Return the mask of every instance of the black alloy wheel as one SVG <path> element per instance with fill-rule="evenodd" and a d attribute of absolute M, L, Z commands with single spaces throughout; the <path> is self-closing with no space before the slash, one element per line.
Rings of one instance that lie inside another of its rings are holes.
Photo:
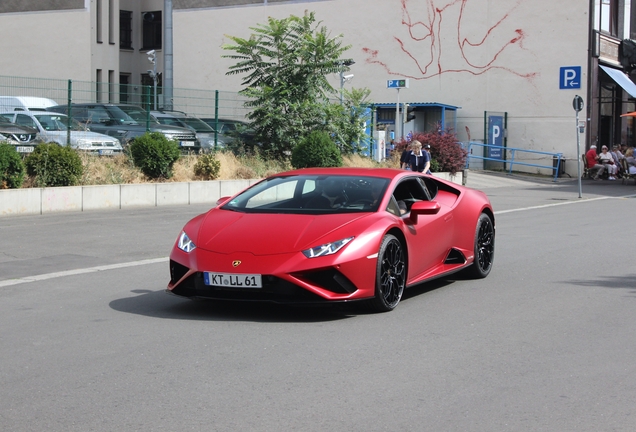
<path fill-rule="evenodd" d="M 382 240 L 379 251 L 376 270 L 376 281 L 375 298 L 371 300 L 371 306 L 373 310 L 381 312 L 391 311 L 397 306 L 402 297 L 406 282 L 406 255 L 402 244 L 394 235 L 388 234 Z"/>
<path fill-rule="evenodd" d="M 474 263 L 469 269 L 472 277 L 477 278 L 485 278 L 490 272 L 493 264 L 495 244 L 495 233 L 494 226 L 490 217 L 482 212 L 478 220 L 475 235 L 474 251 L 475 257 Z"/>

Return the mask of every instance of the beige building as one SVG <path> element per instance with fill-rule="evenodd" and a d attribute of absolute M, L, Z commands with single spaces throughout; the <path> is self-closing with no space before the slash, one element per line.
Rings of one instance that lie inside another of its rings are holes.
<path fill-rule="evenodd" d="M 251 28 L 271 17 L 280 18 L 312 11 L 333 36 L 342 34 L 344 43 L 352 46 L 346 55 L 356 60 L 347 73 L 355 76 L 343 86 L 369 87 L 374 103 L 397 103 L 398 90 L 386 87 L 389 80 L 408 79 L 409 87 L 399 90 L 399 101 L 415 107 L 432 102 L 457 107 L 456 131 L 461 141 L 495 139 L 508 147 L 562 154 L 569 160 L 577 158 L 577 133 L 583 150 L 596 140 L 609 144 L 622 141 L 632 146 L 636 141 L 631 120 L 619 115 L 635 109 L 636 87 L 630 79 L 631 63 L 627 61 L 632 35 L 636 32 L 630 0 L 565 0 L 558 2 L 543 0 L 385 0 L 373 2 L 366 0 L 172 0 L 173 88 L 236 92 L 241 89 L 241 77 L 225 75 L 232 61 L 223 57 L 227 35 L 249 37 Z M 136 85 L 153 85 L 152 68 L 146 52 L 155 50 L 160 95 L 165 74 L 164 0 L 6 0 L 0 3 L 0 36 L 4 53 L 14 53 L 0 70 L 0 75 L 98 81 L 95 98 L 114 101 L 129 100 Z M 403 125 L 404 133 L 432 127 L 416 109 L 415 119 Z M 579 134 L 572 102 L 576 94 L 581 96 L 585 104 L 579 116 L 585 131 Z M 494 135 L 490 115 L 503 130 Z M 571 162 L 565 166 L 569 174 L 576 174 L 577 166 Z M 176 97 L 173 108 L 189 110 Z M 340 76 L 331 77 L 336 90 L 341 84 Z"/>

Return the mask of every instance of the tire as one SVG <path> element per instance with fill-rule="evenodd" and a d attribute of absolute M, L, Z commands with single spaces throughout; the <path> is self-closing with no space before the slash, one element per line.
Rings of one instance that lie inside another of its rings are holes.
<path fill-rule="evenodd" d="M 467 269 L 467 273 L 472 277 L 478 279 L 487 277 L 491 270 L 494 261 L 495 241 L 495 233 L 494 226 L 490 217 L 483 212 L 479 218 L 476 227 L 474 241 L 474 263 Z"/>
<path fill-rule="evenodd" d="M 407 271 L 405 250 L 401 242 L 393 235 L 387 234 L 382 240 L 379 251 L 376 269 L 375 296 L 370 302 L 370 307 L 373 311 L 380 312 L 385 312 L 393 310 L 398 304 L 402 297 L 406 282 Z"/>

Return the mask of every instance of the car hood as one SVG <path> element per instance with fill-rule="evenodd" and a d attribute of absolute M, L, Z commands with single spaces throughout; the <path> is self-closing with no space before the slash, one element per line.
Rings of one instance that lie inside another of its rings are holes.
<path fill-rule="evenodd" d="M 87 131 L 71 131 L 71 141 L 75 141 L 79 139 L 85 139 L 90 140 L 96 142 L 111 142 L 115 141 L 118 145 L 117 139 L 111 136 L 95 132 Z M 56 137 L 67 138 L 67 131 L 45 131 L 40 134 L 44 137 Z"/>
<path fill-rule="evenodd" d="M 8 124 L 0 124 L 0 133 L 7 134 L 35 134 L 38 132 L 36 129 L 24 126 Z"/>
<path fill-rule="evenodd" d="M 214 252 L 222 253 L 248 252 L 258 255 L 282 254 L 300 251 L 310 247 L 319 246 L 329 234 L 369 215 L 368 213 L 360 214 L 308 215 L 304 214 L 262 214 L 246 213 L 217 209 L 212 209 L 205 217 L 201 224 L 195 243 L 200 248 Z M 355 236 L 354 230 L 350 230 L 346 236 Z M 334 241 L 339 239 L 329 239 Z"/>
<path fill-rule="evenodd" d="M 183 134 L 184 133 L 195 136 L 193 135 L 195 134 L 192 130 L 188 128 L 157 123 L 150 123 L 149 127 L 152 132 L 172 133 L 176 134 L 179 133 Z"/>

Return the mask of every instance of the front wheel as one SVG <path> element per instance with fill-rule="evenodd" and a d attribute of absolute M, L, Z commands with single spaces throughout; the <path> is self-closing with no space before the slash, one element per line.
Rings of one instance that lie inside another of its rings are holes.
<path fill-rule="evenodd" d="M 374 311 L 385 312 L 393 310 L 398 304 L 402 297 L 406 282 L 406 255 L 402 243 L 393 235 L 387 234 L 382 240 L 379 251 L 376 269 L 376 277 L 375 298 L 370 301 L 370 306 Z"/>
<path fill-rule="evenodd" d="M 475 278 L 485 278 L 490 273 L 494 259 L 495 237 L 495 233 L 494 226 L 490 217 L 482 212 L 478 220 L 475 233 L 474 246 L 474 261 L 472 265 L 468 270 L 469 275 Z"/>

